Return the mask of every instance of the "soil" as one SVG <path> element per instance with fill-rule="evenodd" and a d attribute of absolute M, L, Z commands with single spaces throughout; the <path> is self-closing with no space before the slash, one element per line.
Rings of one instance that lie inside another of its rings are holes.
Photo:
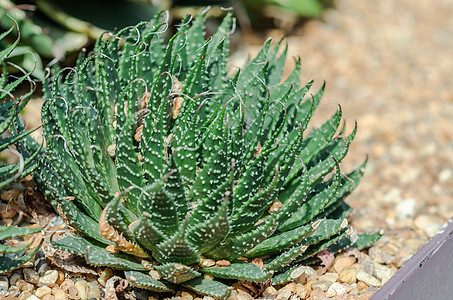
<path fill-rule="evenodd" d="M 351 224 L 360 232 L 370 232 L 383 229 L 384 235 L 371 250 L 360 253 L 348 253 L 337 258 L 326 274 L 337 274 L 333 281 L 342 285 L 348 289 L 346 293 L 333 295 L 338 299 L 367 299 L 389 279 L 376 271 L 383 266 L 392 274 L 439 229 L 444 222 L 453 215 L 453 27 L 450 19 L 453 14 L 453 0 L 428 1 L 392 0 L 371 1 L 337 0 L 333 9 L 325 12 L 322 20 L 311 20 L 287 38 L 290 56 L 301 56 L 303 69 L 302 82 L 315 78 L 315 91 L 325 79 L 327 84 L 326 92 L 312 122 L 312 126 L 320 125 L 335 111 L 337 104 L 341 104 L 349 131 L 357 119 L 359 130 L 348 156 L 341 166 L 344 172 L 350 171 L 368 156 L 368 162 L 366 174 L 358 188 L 350 195 L 347 201 L 355 210 Z M 306 291 L 305 298 L 320 299 L 327 296 L 332 281 L 327 278 L 323 278 L 328 284 L 314 286 L 309 278 L 320 278 L 321 272 L 318 268 L 317 274 L 300 281 Z M 341 280 L 340 264 L 345 262 L 349 257 L 357 270 L 379 280 L 379 285 L 374 285 L 362 275 L 352 282 Z M 233 56 L 232 64 L 239 65 L 246 53 L 255 53 L 260 46 L 244 43 Z M 289 294 L 304 299 L 299 293 L 301 286 L 292 286 L 266 293 L 283 299 L 286 288 L 291 289 Z M 282 34 L 280 30 L 272 30 L 269 35 L 279 39 Z M 248 299 L 238 288 L 237 299 Z M 369 271 L 365 265 L 371 261 L 374 265 L 373 270 Z M 289 60 L 287 70 L 292 68 Z M 30 108 L 28 112 L 39 111 Z"/>

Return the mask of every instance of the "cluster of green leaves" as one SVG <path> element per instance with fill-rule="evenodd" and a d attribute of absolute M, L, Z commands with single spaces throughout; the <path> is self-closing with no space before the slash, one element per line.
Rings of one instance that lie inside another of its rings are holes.
<path fill-rule="evenodd" d="M 26 255 L 20 255 L 29 248 L 29 244 L 21 247 L 11 247 L 4 245 L 0 243 L 0 273 L 5 273 L 10 271 L 18 267 L 26 262 L 32 258 L 38 250 L 39 250 L 40 246 L 37 247 L 32 251 Z M 24 227 L 4 226 L 0 226 L 0 241 L 4 240 L 23 236 L 39 232 L 42 228 L 28 228 Z"/>
<path fill-rule="evenodd" d="M 33 70 L 32 76 L 42 81 L 45 76 L 43 65 L 54 59 L 70 62 L 75 60 L 71 57 L 82 48 L 88 45 L 106 30 L 135 24 L 141 20 L 145 20 L 160 10 L 170 8 L 163 4 L 156 6 L 144 1 L 115 0 L 109 1 L 107 6 L 105 1 L 90 1 L 86 0 L 76 1 L 60 1 L 44 0 L 18 1 L 2 0 L 0 4 L 0 29 L 8 30 L 16 21 L 21 29 L 21 45 L 16 47 L 9 58 L 27 71 Z M 17 36 L 13 34 L 11 38 L 0 40 L 0 48 L 11 46 Z M 108 10 L 109 13 L 100 13 Z"/>
<path fill-rule="evenodd" d="M 37 168 L 36 158 L 39 152 L 40 148 L 32 155 L 25 157 L 17 151 L 10 148 L 14 144 L 29 135 L 33 130 L 18 132 L 10 127 L 12 125 L 16 123 L 17 115 L 29 99 L 31 92 L 21 96 L 18 100 L 12 94 L 17 86 L 26 80 L 30 74 L 28 73 L 18 78 L 9 78 L 7 68 L 6 60 L 9 56 L 16 46 L 19 40 L 17 38 L 14 43 L 0 51 L 0 66 L 2 69 L 0 80 L 0 152 L 9 149 L 15 151 L 20 158 L 20 162 L 10 165 L 0 165 L 0 189 L 29 174 Z M 20 255 L 20 253 L 26 250 L 29 246 L 19 247 L 10 247 L 0 244 L 0 273 L 7 272 L 21 265 L 33 257 L 39 247 L 27 255 Z M 0 226 L 0 241 L 30 234 L 40 231 L 40 228 L 22 228 L 6 226 Z M 10 29 L 0 34 L 0 42 L 17 27 L 13 25 Z"/>
<path fill-rule="evenodd" d="M 21 46 L 16 47 L 11 56 L 12 60 L 27 71 L 34 70 L 32 76 L 40 80 L 44 79 L 45 74 L 43 65 L 58 60 L 71 65 L 74 61 L 74 54 L 84 47 L 92 44 L 104 31 L 133 25 L 142 20 L 146 20 L 159 11 L 171 9 L 174 16 L 179 19 L 189 11 L 202 6 L 212 5 L 216 7 L 240 7 L 248 13 L 242 16 L 241 24 L 245 26 L 251 22 L 253 27 L 260 27 L 263 15 L 268 11 L 282 10 L 282 14 L 291 14 L 304 17 L 318 17 L 331 0 L 239 0 L 183 0 L 155 0 L 151 3 L 147 0 L 112 0 L 108 2 L 96 0 L 62 1 L 50 0 L 1 0 L 0 5 L 0 28 L 6 30 L 11 27 L 14 21 L 18 22 L 22 31 Z M 9 39 L 0 41 L 0 48 L 10 46 L 13 40 Z"/>
<path fill-rule="evenodd" d="M 213 36 L 205 40 L 204 25 L 204 13 L 193 20 L 189 16 L 178 27 L 178 33 L 165 42 L 162 37 L 168 26 L 158 14 L 151 20 L 98 39 L 93 52 L 79 58 L 76 68 L 59 70 L 45 86 L 45 103 L 41 109 L 47 148 L 35 176 L 48 200 L 80 234 L 53 241 L 56 247 L 78 254 L 93 266 L 107 266 L 124 271 L 132 285 L 158 292 L 172 291 L 178 284 L 202 294 L 224 299 L 228 294 L 226 282 L 231 280 L 266 281 L 274 274 L 274 283 L 285 282 L 294 266 L 311 261 L 318 252 L 328 249 L 333 252 L 371 242 L 379 235 L 352 237 L 346 219 L 351 208 L 343 201 L 360 181 L 364 165 L 346 176 L 338 169 L 356 132 L 343 137 L 342 112 L 340 106 L 327 122 L 304 137 L 306 127 L 323 94 L 324 86 L 313 96 L 308 96 L 312 81 L 300 87 L 300 61 L 288 78 L 281 81 L 287 48 L 280 42 L 273 46 L 269 39 L 258 55 L 239 70 L 228 67 L 228 47 L 233 19 L 229 13 Z M 225 267 L 205 265 L 206 258 L 214 260 L 228 260 L 232 265 Z M 263 269 L 249 261 L 266 256 Z M 147 274 L 151 265 L 160 275 L 160 280 Z M 203 274 L 213 275 L 214 280 L 204 278 Z"/>
<path fill-rule="evenodd" d="M 6 60 L 18 44 L 19 40 L 18 37 L 13 44 L 0 51 L 0 65 L 1 69 L 0 84 L 0 135 L 2 136 L 0 140 L 0 152 L 8 149 L 15 152 L 20 158 L 20 162 L 10 165 L 0 165 L 0 189 L 19 179 L 24 177 L 34 171 L 38 166 L 36 159 L 39 151 L 35 151 L 33 155 L 22 154 L 11 148 L 12 145 L 19 142 L 24 139 L 32 132 L 37 129 L 25 131 L 17 119 L 18 114 L 29 100 L 31 95 L 34 90 L 34 83 L 29 79 L 30 73 L 26 73 L 19 77 L 11 77 L 7 71 L 7 65 Z M 30 92 L 24 94 L 17 98 L 13 94 L 16 88 L 24 81 L 30 83 Z M 9 29 L 0 35 L 0 42 L 16 28 L 15 24 Z"/>
<path fill-rule="evenodd" d="M 266 1 L 256 0 L 242 0 L 247 8 L 252 11 L 256 11 L 263 8 L 263 2 L 268 6 L 272 6 L 280 8 L 289 13 L 295 14 L 299 16 L 308 17 L 319 17 L 324 10 L 326 6 L 330 5 L 332 1 L 320 0 L 264 0 Z"/>

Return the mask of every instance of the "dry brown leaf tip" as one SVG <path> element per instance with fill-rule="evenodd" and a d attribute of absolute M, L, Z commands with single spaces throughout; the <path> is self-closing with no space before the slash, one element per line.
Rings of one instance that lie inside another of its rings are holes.
<path fill-rule="evenodd" d="M 115 243 L 118 248 L 123 252 L 144 258 L 149 256 L 140 248 L 136 245 L 128 241 L 122 236 L 112 227 L 109 225 L 105 219 L 106 212 L 110 206 L 108 204 L 104 209 L 100 217 L 99 224 L 99 232 L 102 237 Z"/>
<path fill-rule="evenodd" d="M 180 111 L 182 106 L 182 103 L 184 99 L 183 97 L 179 97 L 179 96 L 174 98 L 173 103 L 172 115 L 173 119 L 176 119 L 179 114 Z"/>

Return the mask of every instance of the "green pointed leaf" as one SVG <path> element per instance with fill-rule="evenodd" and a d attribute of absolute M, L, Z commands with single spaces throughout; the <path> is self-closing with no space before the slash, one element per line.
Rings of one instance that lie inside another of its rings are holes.
<path fill-rule="evenodd" d="M 135 152 L 132 140 L 134 134 L 133 129 L 133 125 L 137 122 L 136 118 L 131 116 L 128 119 L 125 125 L 122 129 L 119 135 L 116 147 L 117 147 L 116 161 L 118 182 L 120 190 L 122 191 L 134 186 L 141 187 L 144 185 L 143 174 L 138 157 L 137 153 Z M 137 205 L 141 192 L 137 189 L 131 189 L 126 195 L 126 199 L 125 206 L 137 215 L 138 214 Z"/>
<path fill-rule="evenodd" d="M 233 206 L 235 210 L 239 209 L 248 199 L 257 193 L 260 187 L 265 175 L 263 172 L 266 160 L 271 152 L 275 150 L 279 146 L 277 145 L 260 153 L 258 157 L 248 166 L 245 173 L 234 191 L 233 196 Z"/>
<path fill-rule="evenodd" d="M 34 172 L 38 167 L 38 163 L 32 163 L 34 164 L 30 164 L 18 175 L 20 176 L 11 176 L 8 178 L 0 182 L 0 189 L 4 188 L 5 187 L 18 180 L 20 180 L 25 177 L 29 174 Z"/>
<path fill-rule="evenodd" d="M 129 281 L 132 286 L 152 291 L 153 292 L 170 292 L 174 290 L 170 285 L 163 282 L 157 280 L 150 276 L 140 272 L 134 271 L 124 271 L 127 280 Z"/>
<path fill-rule="evenodd" d="M 188 222 L 190 228 L 211 219 L 213 214 L 216 214 L 224 201 L 225 198 L 228 197 L 232 190 L 232 182 L 233 180 L 231 176 L 230 178 L 220 185 L 218 188 L 214 189 L 210 196 L 203 200 L 190 203 L 190 205 L 194 206 L 194 211 L 190 214 Z"/>
<path fill-rule="evenodd" d="M 164 241 L 157 245 L 156 246 L 152 253 L 154 259 L 161 263 L 171 262 L 183 264 L 188 265 L 196 263 L 200 260 L 199 254 L 197 253 L 196 248 L 191 245 L 187 240 L 187 223 L 185 223 L 176 234 Z"/>
<path fill-rule="evenodd" d="M 255 282 L 266 282 L 271 276 L 271 274 L 267 272 L 262 270 L 258 265 L 251 263 L 234 263 L 229 266 L 225 267 L 218 267 L 202 268 L 200 271 L 204 273 L 209 274 L 217 278 L 228 279 L 233 279 L 250 281 Z"/>
<path fill-rule="evenodd" d="M 245 233 L 228 238 L 225 242 L 206 253 L 205 252 L 205 256 L 215 259 L 226 259 L 231 261 L 239 257 L 260 243 L 272 234 L 276 230 L 276 225 L 275 218 L 269 217 L 260 224 L 254 228 Z"/>
<path fill-rule="evenodd" d="M 111 226 L 116 232 L 130 240 L 135 241 L 135 239 L 128 227 L 132 220 L 128 220 L 126 216 L 128 211 L 121 202 L 122 197 L 118 196 L 120 197 L 116 197 L 107 205 L 108 207 L 105 212 L 105 220 L 109 226 Z"/>
<path fill-rule="evenodd" d="M 212 149 L 214 154 L 200 172 L 195 180 L 189 193 L 189 199 L 193 200 L 198 199 L 203 199 L 208 198 L 215 188 L 223 183 L 227 179 L 228 175 L 228 171 L 229 165 L 227 159 L 226 145 L 226 141 L 223 141 L 222 145 L 216 150 Z"/>
<path fill-rule="evenodd" d="M 19 253 L 28 249 L 29 245 L 27 245 L 20 247 L 12 247 L 1 244 L 0 245 L 0 252 L 2 255 L 7 254 L 15 253 Z"/>
<path fill-rule="evenodd" d="M 304 254 L 308 247 L 308 246 L 316 244 L 320 241 L 328 239 L 338 233 L 347 226 L 347 222 L 345 222 L 345 219 L 341 219 L 335 220 L 326 219 L 322 220 L 316 229 L 312 234 L 305 238 L 298 244 L 290 249 L 284 252 L 270 262 L 265 265 L 266 270 L 278 270 L 294 261 L 299 257 Z"/>
<path fill-rule="evenodd" d="M 307 249 L 302 255 L 295 260 L 296 264 L 298 262 L 302 262 L 310 258 L 311 258 L 318 253 L 326 249 L 332 245 L 343 239 L 347 238 L 349 234 L 347 230 L 345 228 L 344 230 L 340 232 L 340 233 L 333 236 L 329 239 L 325 239 L 318 243 L 310 246 Z"/>
<path fill-rule="evenodd" d="M 24 161 L 23 166 L 19 163 L 14 164 L 10 165 L 1 166 L 0 169 L 0 178 L 3 184 L 3 179 L 7 177 L 8 176 L 15 176 L 19 177 L 21 173 L 22 174 L 26 174 L 29 175 L 22 169 L 20 168 L 24 168 L 28 166 L 33 162 L 35 162 L 36 159 L 41 152 L 43 145 L 44 144 L 40 144 L 39 148 L 28 158 Z M 16 173 L 20 170 L 19 174 Z M 0 185 L 1 187 L 1 182 Z"/>
<path fill-rule="evenodd" d="M 313 223 L 311 224 L 307 224 L 303 226 L 281 233 L 275 234 L 268 238 L 246 253 L 244 256 L 248 258 L 253 258 L 276 253 L 280 251 L 298 243 L 302 240 L 309 235 L 313 233 Z"/>
<path fill-rule="evenodd" d="M 32 228 L 24 227 L 4 226 L 0 226 L 0 240 L 10 239 L 16 237 L 32 234 L 38 232 L 42 230 L 42 228 Z"/>
<path fill-rule="evenodd" d="M 104 266 L 111 267 L 122 270 L 135 270 L 142 271 L 146 270 L 142 265 L 135 260 L 133 256 L 124 254 L 113 253 L 106 250 L 104 245 L 90 239 L 79 236 L 67 236 L 58 240 L 52 241 L 53 245 L 58 248 L 78 255 L 84 257 L 89 264 L 95 266 Z"/>
<path fill-rule="evenodd" d="M 232 213 L 230 225 L 231 225 L 231 230 L 230 234 L 232 235 L 237 233 L 244 232 L 253 227 L 256 222 L 260 219 L 268 208 L 273 202 L 279 177 L 278 168 L 276 168 L 275 172 L 274 179 L 269 185 L 256 195 L 252 197 L 244 203 L 236 210 Z"/>
<path fill-rule="evenodd" d="M 142 216 L 135 222 L 130 224 L 130 229 L 138 243 L 149 251 L 153 250 L 157 244 L 161 243 L 165 238 L 165 234 L 155 227 L 148 214 L 145 214 L 148 216 Z"/>
<path fill-rule="evenodd" d="M 166 138 L 164 130 L 164 111 L 165 105 L 162 103 L 157 113 L 157 117 L 155 117 L 151 114 L 147 115 L 143 120 L 143 127 L 142 136 L 140 140 L 140 146 L 143 157 L 143 170 L 149 185 L 162 178 L 166 156 L 165 151 L 165 140 Z"/>
<path fill-rule="evenodd" d="M 318 191 L 314 194 L 301 205 L 298 210 L 293 213 L 289 218 L 280 223 L 279 228 L 280 231 L 286 231 L 307 223 L 311 220 L 325 208 L 328 204 L 330 200 L 334 197 L 340 186 L 341 178 L 341 174 L 337 165 L 336 173 L 329 184 L 322 184 Z"/>
<path fill-rule="evenodd" d="M 152 185 L 141 195 L 138 206 L 138 211 L 147 212 L 149 215 L 154 227 L 168 237 L 174 234 L 178 229 L 179 225 L 177 212 L 173 200 L 169 194 L 164 190 L 162 181 L 158 181 Z"/>
<path fill-rule="evenodd" d="M 224 284 L 218 281 L 206 279 L 199 277 L 187 282 L 183 283 L 183 286 L 192 290 L 202 295 L 209 296 L 213 297 L 217 299 L 225 299 L 228 297 L 229 293 L 228 287 Z"/>
<path fill-rule="evenodd" d="M 41 248 L 42 242 L 41 242 L 32 252 L 27 255 L 22 256 L 13 258 L 4 255 L 0 256 L 0 273 L 5 273 L 10 271 L 24 264 L 28 261 L 32 259 L 38 250 Z"/>
<path fill-rule="evenodd" d="M 140 263 L 136 261 L 134 256 L 124 254 L 120 253 L 114 253 L 110 252 L 103 248 L 96 246 L 88 246 L 86 250 L 85 258 L 87 262 L 91 265 L 96 266 L 105 266 L 120 270 L 133 270 L 142 271 L 146 270 Z"/>
<path fill-rule="evenodd" d="M 361 250 L 369 247 L 380 238 L 382 237 L 382 233 L 381 231 L 370 234 L 358 234 L 357 240 L 355 241 L 354 246 L 356 248 L 359 250 Z"/>
<path fill-rule="evenodd" d="M 338 107 L 336 113 L 324 124 L 319 128 L 313 130 L 304 142 L 302 146 L 302 150 L 299 155 L 306 165 L 319 151 L 320 151 L 331 141 L 335 134 L 340 124 L 342 116 L 342 112 L 341 107 Z"/>
<path fill-rule="evenodd" d="M 201 274 L 190 267 L 181 264 L 173 263 L 168 263 L 166 264 L 155 266 L 155 268 L 159 273 L 162 277 L 164 279 L 170 282 L 177 284 L 182 283 L 201 276 Z"/>
<path fill-rule="evenodd" d="M 226 196 L 222 204 L 218 210 L 211 218 L 207 220 L 202 223 L 189 225 L 190 227 L 187 234 L 187 239 L 193 246 L 197 248 L 199 253 L 202 254 L 210 250 L 224 240 L 228 234 L 230 230 L 230 226 L 228 216 L 228 197 Z"/>

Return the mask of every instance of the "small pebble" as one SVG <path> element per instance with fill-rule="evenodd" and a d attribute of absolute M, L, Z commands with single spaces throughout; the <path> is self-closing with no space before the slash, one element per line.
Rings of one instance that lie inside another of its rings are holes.
<path fill-rule="evenodd" d="M 44 275 L 39 278 L 37 286 L 38 284 L 39 288 L 41 286 L 48 286 L 52 287 L 56 282 L 58 278 L 58 271 L 56 270 L 47 270 Z"/>
<path fill-rule="evenodd" d="M 309 277 L 312 278 L 317 277 L 317 273 L 316 272 L 312 267 L 308 266 L 300 266 L 292 271 L 290 275 L 290 276 L 292 279 L 296 279 L 300 277 L 301 275 L 305 274 Z"/>
<path fill-rule="evenodd" d="M 412 253 L 411 255 L 408 255 L 400 258 L 397 262 L 397 267 L 400 268 L 412 257 Z"/>
<path fill-rule="evenodd" d="M 14 220 L 10 218 L 8 219 L 4 218 L 6 219 L 2 219 L 3 223 L 3 225 L 10 226 L 13 224 Z"/>
<path fill-rule="evenodd" d="M 75 287 L 77 290 L 78 291 L 77 296 L 78 296 L 83 300 L 84 300 L 88 299 L 87 294 L 87 281 L 83 279 L 81 280 L 80 280 L 75 283 Z"/>
<path fill-rule="evenodd" d="M 0 290 L 6 290 L 4 291 L 8 290 L 9 286 L 9 284 L 8 277 L 6 276 L 0 276 Z"/>
<path fill-rule="evenodd" d="M 66 279 L 60 286 L 61 289 L 71 297 L 73 298 L 77 296 L 78 291 L 74 283 L 71 279 Z"/>
<path fill-rule="evenodd" d="M 320 281 L 324 280 L 330 282 L 336 282 L 340 276 L 336 273 L 328 272 L 330 273 L 327 273 L 319 277 L 319 278 Z"/>
<path fill-rule="evenodd" d="M 379 287 L 381 286 L 381 282 L 379 280 L 367 273 L 362 271 L 359 271 L 357 274 L 357 279 L 363 282 L 369 286 Z"/>
<path fill-rule="evenodd" d="M 96 281 L 92 281 L 87 283 L 87 297 L 90 298 L 100 299 L 100 291 L 98 283 Z"/>
<path fill-rule="evenodd" d="M 276 296 L 277 294 L 277 290 L 272 286 L 268 286 L 270 287 L 266 288 L 262 294 L 264 296 L 272 295 Z"/>
<path fill-rule="evenodd" d="M 17 192 L 13 189 L 9 189 L 11 190 L 2 190 L 0 195 L 0 199 L 4 201 L 8 202 L 14 198 L 16 193 Z"/>
<path fill-rule="evenodd" d="M 19 296 L 21 292 L 19 288 L 16 286 L 10 286 L 9 290 L 8 288 L 8 293 L 9 297 L 13 297 L 14 299 L 18 297 Z"/>
<path fill-rule="evenodd" d="M 335 261 L 333 267 L 335 271 L 339 274 L 347 267 L 348 267 L 352 266 L 355 262 L 355 259 L 351 257 L 347 257 L 343 256 L 344 257 L 338 257 Z"/>
<path fill-rule="evenodd" d="M 393 257 L 385 253 L 381 248 L 377 246 L 372 246 L 368 251 L 369 255 L 373 260 L 375 262 L 381 264 L 389 264 L 392 262 L 393 258 Z"/>
<path fill-rule="evenodd" d="M 308 292 L 303 284 L 298 283 L 295 285 L 295 289 L 294 291 L 301 299 L 305 299 L 307 296 Z"/>
<path fill-rule="evenodd" d="M 361 291 L 367 288 L 368 286 L 367 284 L 361 281 L 360 280 L 357 284 L 357 288 L 360 292 Z"/>
<path fill-rule="evenodd" d="M 282 203 L 277 199 L 275 200 L 274 201 L 269 208 L 269 212 L 275 212 L 281 209 L 282 205 Z"/>
<path fill-rule="evenodd" d="M 349 283 L 355 283 L 357 280 L 357 276 L 358 270 L 355 268 L 351 266 L 346 268 L 341 272 L 339 276 L 339 280 L 342 282 Z"/>
<path fill-rule="evenodd" d="M 234 290 L 231 290 L 229 295 L 227 299 L 228 300 L 235 300 L 237 299 L 238 291 L 236 289 L 232 289 Z M 193 300 L 203 300 L 202 298 L 198 297 L 197 297 Z M 158 300 L 157 298 L 156 300 Z"/>
<path fill-rule="evenodd" d="M 17 212 L 12 205 L 10 205 L 2 203 L 0 206 L 0 215 L 1 219 L 11 219 L 15 216 Z"/>
<path fill-rule="evenodd" d="M 48 286 L 42 286 L 35 290 L 35 294 L 38 298 L 42 298 L 46 295 L 50 295 L 52 291 Z"/>
<path fill-rule="evenodd" d="M 263 269 L 264 268 L 264 264 L 262 259 L 260 258 L 254 258 L 251 262 L 251 263 L 256 265 L 260 267 L 260 269 Z"/>
<path fill-rule="evenodd" d="M 18 300 L 39 300 L 39 298 L 38 298 L 30 292 L 29 291 L 25 291 L 23 292 L 19 295 Z"/>
<path fill-rule="evenodd" d="M 28 268 L 24 268 L 23 271 L 25 281 L 35 284 L 37 284 L 39 280 L 39 274 L 34 269 Z"/>
<path fill-rule="evenodd" d="M 253 300 L 253 297 L 249 294 L 242 291 L 237 294 L 236 299 L 241 300 Z"/>
<path fill-rule="evenodd" d="M 201 259 L 199 264 L 200 266 L 205 268 L 206 267 L 210 267 L 215 265 L 216 264 L 215 260 L 211 259 L 208 259 L 205 258 Z"/>
<path fill-rule="evenodd" d="M 317 288 L 313 289 L 313 290 L 310 295 L 310 299 L 325 299 L 326 297 L 324 290 L 323 292 L 320 288 Z"/>
<path fill-rule="evenodd" d="M 428 226 L 424 229 L 425 234 L 430 238 L 434 237 L 438 232 L 440 230 L 441 230 L 443 225 L 437 222 L 434 223 Z"/>
<path fill-rule="evenodd" d="M 35 268 L 39 275 L 44 275 L 47 270 L 48 266 L 47 259 L 44 254 L 42 250 L 38 250 L 36 254 L 34 260 L 34 264 Z"/>
<path fill-rule="evenodd" d="M 316 289 L 317 288 L 323 291 L 323 292 L 327 290 L 330 286 L 333 283 L 325 280 L 321 280 L 312 284 L 312 289 Z"/>
<path fill-rule="evenodd" d="M 389 267 L 376 264 L 375 269 L 375 274 L 376 278 L 382 280 L 385 278 L 387 278 L 387 279 L 391 277 L 395 274 L 395 271 L 391 268 Z"/>
<path fill-rule="evenodd" d="M 219 267 L 226 267 L 231 265 L 231 263 L 227 260 L 218 260 L 220 261 L 216 261 L 216 265 Z"/>
<path fill-rule="evenodd" d="M 204 274 L 203 277 L 208 280 L 214 280 L 214 276 L 210 274 Z"/>
<path fill-rule="evenodd" d="M 28 291 L 33 292 L 33 291 L 35 288 L 36 287 L 32 284 L 25 281 L 25 280 L 20 279 L 16 282 L 16 286 L 22 291 Z"/>
<path fill-rule="evenodd" d="M 405 247 L 412 250 L 414 254 L 427 240 L 426 238 L 426 240 L 420 237 L 416 237 L 418 238 L 414 238 L 406 239 L 403 241 L 403 243 Z"/>
<path fill-rule="evenodd" d="M 330 297 L 340 296 L 347 293 L 347 289 L 344 285 L 340 284 L 342 283 L 334 282 L 328 289 L 325 296 Z"/>
<path fill-rule="evenodd" d="M 23 274 L 21 269 L 17 270 L 15 270 L 11 275 L 9 279 L 10 286 L 12 286 L 16 284 L 17 280 L 22 279 L 23 279 Z"/>
<path fill-rule="evenodd" d="M 291 295 L 291 290 L 288 288 L 284 288 L 280 289 L 277 293 L 277 297 L 275 298 L 276 300 L 281 299 L 289 299 L 289 298 Z"/>
<path fill-rule="evenodd" d="M 350 295 L 358 295 L 359 293 L 359 291 L 356 283 L 352 283 L 354 284 L 350 284 L 350 289 L 348 293 Z"/>
<path fill-rule="evenodd" d="M 65 275 L 62 271 L 58 271 L 58 277 L 56 283 L 58 285 L 60 285 L 65 279 Z"/>
<path fill-rule="evenodd" d="M 371 261 L 367 261 L 369 262 L 366 262 L 359 264 L 359 269 L 366 273 L 370 275 L 373 275 L 374 273 L 374 268 L 375 270 L 374 263 Z"/>
<path fill-rule="evenodd" d="M 157 280 L 160 280 L 161 278 L 161 277 L 160 273 L 155 270 L 151 270 L 150 272 L 149 270 L 149 275 L 153 278 Z"/>
<path fill-rule="evenodd" d="M 67 294 L 57 285 L 55 285 L 52 289 L 52 295 L 56 296 L 55 297 L 55 299 L 62 300 L 67 300 L 68 298 Z"/>
<path fill-rule="evenodd" d="M 193 300 L 193 295 L 187 292 L 183 291 L 181 294 L 181 297 L 185 300 Z"/>
<path fill-rule="evenodd" d="M 107 280 L 113 276 L 113 270 L 109 268 L 105 268 L 101 273 L 98 279 L 98 281 L 104 288 L 107 281 Z M 156 272 L 157 274 L 157 271 L 153 271 Z M 151 273 L 150 275 L 152 276 Z"/>
<path fill-rule="evenodd" d="M 407 198 L 400 202 L 396 205 L 396 214 L 398 219 L 402 221 L 409 219 L 414 217 L 416 212 L 416 200 L 412 198 Z"/>
<path fill-rule="evenodd" d="M 390 243 L 387 243 L 383 245 L 382 244 L 381 248 L 384 252 L 391 256 L 395 256 L 399 249 L 399 247 L 394 244 Z"/>

